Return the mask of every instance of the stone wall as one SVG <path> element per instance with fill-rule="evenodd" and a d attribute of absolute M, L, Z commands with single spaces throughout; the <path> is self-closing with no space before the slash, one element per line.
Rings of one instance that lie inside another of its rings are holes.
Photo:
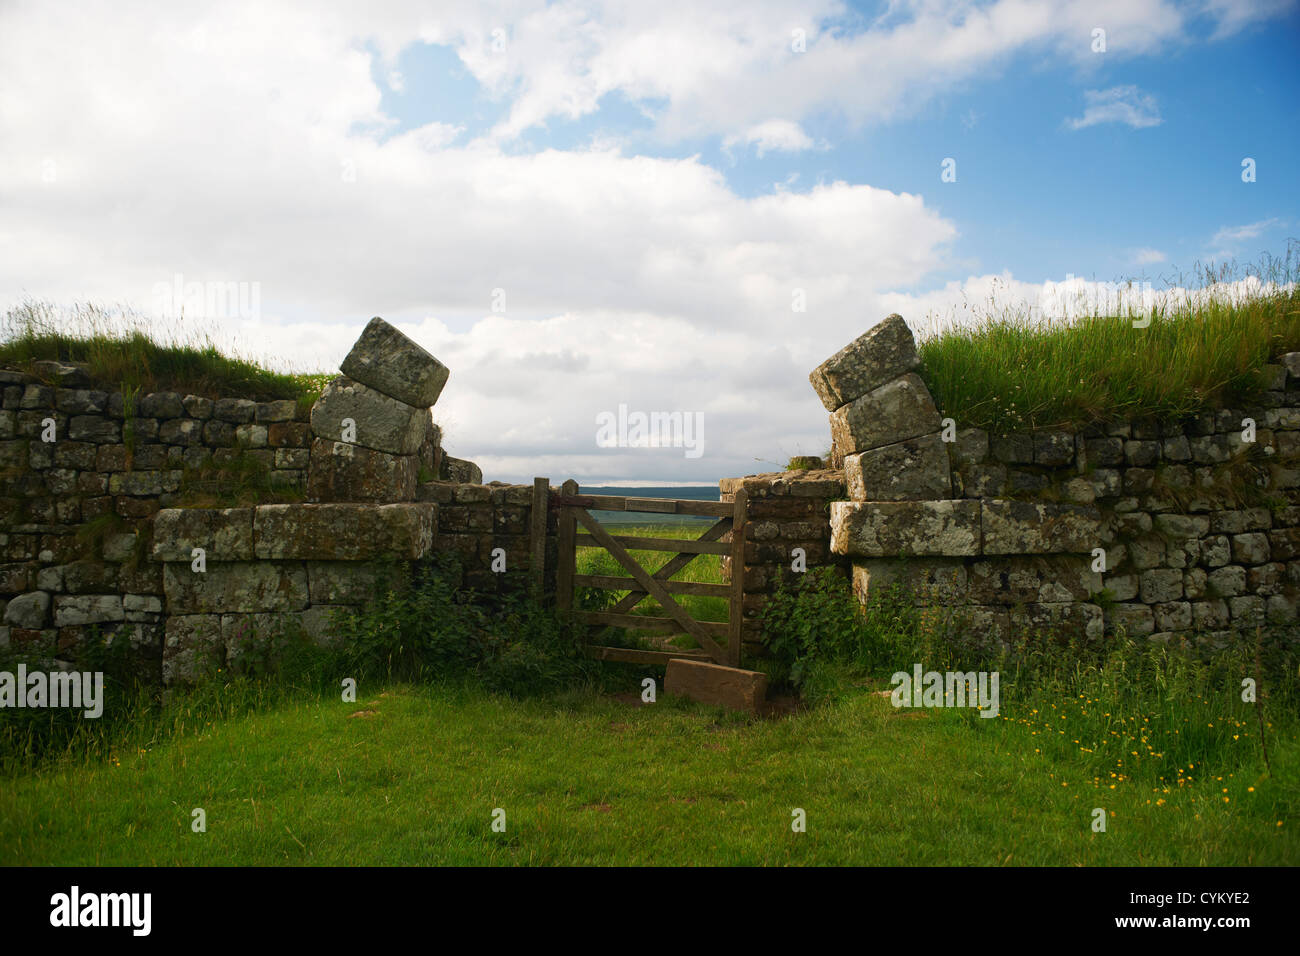
<path fill-rule="evenodd" d="M 961 608 L 974 629 L 1004 638 L 1043 628 L 1099 636 L 1122 625 L 1128 633 L 1163 640 L 1186 637 L 1221 644 L 1260 625 L 1293 641 L 1300 577 L 1300 352 L 1265 370 L 1269 388 L 1262 408 L 1226 410 L 1178 422 L 1141 422 L 994 436 L 943 417 L 921 378 L 913 338 L 900 317 L 892 316 L 819 367 L 810 380 L 830 412 L 834 456 L 842 460 L 848 498 L 831 504 L 831 553 L 851 562 L 855 590 L 861 598 L 901 581 L 921 603 Z"/>
<path fill-rule="evenodd" d="M 317 640 L 329 640 L 332 610 L 362 605 L 384 581 L 399 587 L 438 550 L 451 550 L 462 560 L 463 584 L 487 591 L 523 585 L 529 570 L 533 487 L 483 483 L 477 465 L 444 454 L 430 411 L 449 375 L 439 362 L 381 319 L 374 319 L 345 359 L 342 371 L 309 410 L 290 400 L 260 402 L 162 392 L 137 396 L 94 388 L 83 366 L 42 362 L 27 372 L 0 369 L 0 644 L 32 645 L 66 657 L 95 633 L 135 644 L 148 674 L 166 683 L 189 680 L 206 668 L 232 664 L 285 628 L 300 628 Z M 251 503 L 221 507 L 232 496 Z"/>

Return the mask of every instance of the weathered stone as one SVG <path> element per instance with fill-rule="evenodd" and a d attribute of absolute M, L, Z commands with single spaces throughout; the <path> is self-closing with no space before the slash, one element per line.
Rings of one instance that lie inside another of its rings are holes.
<path fill-rule="evenodd" d="M 398 455 L 411 455 L 417 452 L 425 435 L 427 411 L 397 400 L 341 375 L 328 384 L 311 411 L 311 426 L 317 437 L 337 441 L 343 441 L 344 419 L 351 419 L 355 425 L 355 443 L 380 451 Z"/>
<path fill-rule="evenodd" d="M 277 469 L 289 469 L 304 470 L 308 468 L 310 459 L 310 450 L 305 448 L 284 448 L 276 448 L 273 466 Z"/>
<path fill-rule="evenodd" d="M 1199 599 L 1206 596 L 1208 580 L 1207 572 L 1201 568 L 1190 568 L 1183 573 L 1183 591 L 1186 598 L 1193 599 Z"/>
<path fill-rule="evenodd" d="M 912 333 L 900 315 L 892 314 L 820 365 L 810 375 L 810 381 L 826 409 L 832 412 L 873 390 L 919 367 L 920 363 Z"/>
<path fill-rule="evenodd" d="M 889 501 L 949 499 L 952 493 L 948 456 L 938 432 L 931 435 L 883 446 L 864 452 L 846 456 L 844 470 L 849 497 L 856 500 Z"/>
<path fill-rule="evenodd" d="M 124 621 L 124 613 L 121 595 L 68 595 L 56 596 L 54 600 L 54 627 L 85 625 Z"/>
<path fill-rule="evenodd" d="M 1114 604 L 1105 613 L 1107 625 L 1113 628 L 1122 628 L 1128 636 L 1145 636 L 1154 632 L 1154 617 L 1150 608 L 1144 604 Z"/>
<path fill-rule="evenodd" d="M 250 400 L 234 398 L 221 398 L 214 403 L 213 415 L 216 419 L 237 424 L 246 424 L 253 421 L 256 409 L 256 403 Z"/>
<path fill-rule="evenodd" d="M 1237 534 L 1250 531 L 1267 530 L 1271 527 L 1272 521 L 1269 509 L 1260 507 L 1233 511 L 1215 511 L 1208 514 L 1210 534 Z"/>
<path fill-rule="evenodd" d="M 1007 464 L 1032 464 L 1034 459 L 1034 449 L 1033 440 L 1030 435 L 1021 433 L 993 436 L 990 441 L 990 453 L 995 460 Z"/>
<path fill-rule="evenodd" d="M 1073 433 L 1060 430 L 1046 430 L 1032 433 L 1034 463 L 1043 466 L 1058 467 L 1070 464 L 1074 461 L 1075 441 Z"/>
<path fill-rule="evenodd" d="M 436 528 L 437 505 L 432 503 L 410 503 L 382 505 L 324 503 L 264 505 L 257 508 L 254 520 L 255 555 L 263 559 L 352 560 L 391 556 L 397 559 L 416 559 L 426 556 L 432 550 Z"/>
<path fill-rule="evenodd" d="M 375 316 L 368 324 L 341 365 L 340 370 L 344 375 L 389 397 L 411 406 L 426 408 L 435 404 L 448 379 L 449 370 L 428 352 L 381 318 Z"/>
<path fill-rule="evenodd" d="M 137 413 L 139 417 L 163 419 L 182 418 L 186 413 L 181 396 L 173 392 L 158 392 L 144 395 L 139 400 L 137 407 Z"/>
<path fill-rule="evenodd" d="M 192 418 L 205 420 L 211 418 L 214 408 L 214 402 L 210 399 L 193 395 L 187 395 L 182 398 L 182 403 L 186 413 Z"/>
<path fill-rule="evenodd" d="M 1008 623 L 1013 632 L 1046 631 L 1053 634 L 1069 634 L 1078 633 L 1090 638 L 1100 637 L 1103 633 L 1105 624 L 1102 609 L 1095 604 L 1076 602 L 1059 603 L 1032 603 L 1013 606 L 1008 609 Z"/>
<path fill-rule="evenodd" d="M 158 439 L 165 444 L 193 446 L 200 444 L 203 438 L 204 421 L 186 418 L 179 418 L 165 421 L 160 424 Z"/>
<path fill-rule="evenodd" d="M 206 572 L 194 572 L 188 564 L 168 563 L 163 566 L 163 583 L 169 615 L 177 614 L 301 610 L 308 604 L 307 574 L 300 563 L 275 563 L 264 561 L 247 562 L 221 562 L 209 565 Z"/>
<path fill-rule="evenodd" d="M 1229 597 L 1228 604 L 1233 626 L 1238 628 L 1260 626 L 1264 624 L 1266 619 L 1266 604 L 1264 598 L 1252 595 Z"/>
<path fill-rule="evenodd" d="M 446 455 L 442 457 L 441 478 L 445 481 L 466 484 L 480 484 L 483 478 L 481 469 L 473 462 Z"/>
<path fill-rule="evenodd" d="M 120 532 L 105 535 L 101 549 L 101 553 L 104 560 L 114 562 L 124 562 L 133 556 L 137 540 L 137 534 L 128 532 Z"/>
<path fill-rule="evenodd" d="M 17 595 L 9 601 L 5 608 L 3 619 L 4 624 L 17 628 L 36 630 L 46 627 L 51 599 L 50 594 L 44 591 L 33 591 Z"/>
<path fill-rule="evenodd" d="M 1207 576 L 1207 591 L 1211 596 L 1224 598 L 1240 595 L 1245 591 L 1246 583 L 1246 570 L 1240 566 L 1230 565 L 1210 572 Z"/>
<path fill-rule="evenodd" d="M 307 489 L 308 500 L 332 502 L 359 501 L 409 501 L 414 499 L 418 470 L 418 458 L 414 455 L 396 456 L 348 443 L 316 439 L 311 447 Z"/>
<path fill-rule="evenodd" d="M 917 502 L 858 502 L 836 501 L 831 503 L 832 551 L 837 554 L 868 557 L 949 556 L 968 556 L 978 554 L 980 542 L 980 502 L 973 500 L 944 500 Z"/>
<path fill-rule="evenodd" d="M 1226 601 L 1222 600 L 1196 601 L 1192 605 L 1193 627 L 1200 630 L 1208 630 L 1228 627 L 1230 620 L 1229 608 Z"/>
<path fill-rule="evenodd" d="M 889 596 L 896 586 L 903 597 L 921 604 L 956 605 L 967 602 L 967 573 L 962 559 L 900 559 L 883 559 L 854 561 L 852 573 L 852 588 L 859 601 L 864 604 L 870 600 Z"/>
<path fill-rule="evenodd" d="M 1177 539 L 1198 538 L 1205 535 L 1209 532 L 1209 519 L 1204 516 L 1200 516 L 1173 514 L 1160 514 L 1153 519 L 1155 531 L 1169 539 Z"/>
<path fill-rule="evenodd" d="M 284 399 L 257 403 L 255 410 L 255 422 L 264 424 L 271 423 L 289 422 L 294 420 L 297 414 L 297 401 L 290 399 Z"/>
<path fill-rule="evenodd" d="M 65 389 L 61 388 L 55 390 L 55 405 L 59 411 L 69 414 L 96 414 L 103 413 L 106 409 L 108 397 L 107 392 L 82 389 Z"/>
<path fill-rule="evenodd" d="M 403 561 L 387 566 L 374 562 L 336 561 L 307 561 L 307 567 L 310 600 L 312 604 L 346 605 L 359 605 L 378 597 L 385 589 L 403 590 L 410 584 L 410 566 Z"/>
<path fill-rule="evenodd" d="M 121 426 L 113 420 L 94 415 L 77 415 L 70 418 L 68 436 L 72 441 L 83 441 L 98 444 L 113 444 L 121 441 Z"/>
<path fill-rule="evenodd" d="M 1078 505 L 989 500 L 981 502 L 982 514 L 983 554 L 1086 553 L 1100 545 L 1100 514 L 1096 508 Z"/>
<path fill-rule="evenodd" d="M 865 394 L 834 412 L 829 418 L 833 439 L 846 455 L 917 437 L 940 430 L 940 418 L 930 393 L 918 375 L 910 373 Z"/>
<path fill-rule="evenodd" d="M 1109 575 L 1104 578 L 1104 590 L 1108 592 L 1111 599 L 1118 602 L 1130 601 L 1139 595 L 1139 576 L 1135 574 L 1121 574 L 1119 575 Z"/>
<path fill-rule="evenodd" d="M 1193 625 L 1193 613 L 1191 604 L 1184 601 L 1175 601 L 1166 603 L 1156 604 L 1153 608 L 1155 627 L 1160 631 L 1177 631 L 1190 629 Z"/>
<path fill-rule="evenodd" d="M 1183 573 L 1176 569 L 1159 568 L 1143 572 L 1140 578 L 1140 596 L 1143 603 L 1152 604 L 1174 601 L 1183 596 Z"/>
<path fill-rule="evenodd" d="M 666 693 L 685 697 L 701 703 L 754 713 L 762 709 L 766 701 L 767 677 L 764 673 L 728 667 L 702 661 L 679 659 L 672 659 L 667 664 L 664 687 Z"/>
<path fill-rule="evenodd" d="M 961 463 L 977 464 L 983 462 L 989 455 L 989 435 L 985 430 L 977 428 L 968 428 L 957 431 L 956 440 L 950 444 L 950 454 L 954 461 Z"/>
<path fill-rule="evenodd" d="M 164 685 L 194 683 L 224 665 L 225 653 L 221 630 L 221 617 L 216 614 L 173 615 L 166 618 L 162 669 Z"/>
<path fill-rule="evenodd" d="M 134 471 L 111 474 L 109 481 L 109 493 L 115 495 L 124 495 L 153 497 L 178 490 L 182 474 L 178 469 L 174 471 Z"/>
<path fill-rule="evenodd" d="M 994 463 L 966 464 L 961 474 L 964 496 L 969 498 L 996 497 L 1005 493 L 1008 482 L 1007 468 L 1003 464 Z"/>
<path fill-rule="evenodd" d="M 1101 575 L 1090 568 L 1090 559 L 1075 557 L 1008 556 L 992 560 L 973 561 L 969 567 L 969 590 L 971 603 L 986 605 L 1032 603 L 1058 603 L 1074 601 L 1087 601 L 1102 589 Z"/>
<path fill-rule="evenodd" d="M 1269 543 L 1267 535 L 1261 532 L 1253 532 L 1234 535 L 1232 539 L 1232 556 L 1234 561 L 1243 564 L 1261 564 L 1269 560 L 1270 554 Z"/>
<path fill-rule="evenodd" d="M 253 546 L 253 508 L 234 509 L 162 509 L 154 517 L 152 556 L 157 561 L 190 563 L 193 559 L 192 549 L 197 548 L 204 549 L 206 562 L 249 561 L 254 557 Z"/>

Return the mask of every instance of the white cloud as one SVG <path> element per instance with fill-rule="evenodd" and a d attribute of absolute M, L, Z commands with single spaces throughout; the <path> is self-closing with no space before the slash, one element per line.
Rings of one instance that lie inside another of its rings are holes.
<path fill-rule="evenodd" d="M 1258 238 L 1262 233 L 1279 222 L 1276 217 L 1244 225 L 1229 227 L 1224 227 L 1218 230 L 1211 239 L 1211 243 L 1217 247 L 1229 245 L 1247 240 Z"/>
<path fill-rule="evenodd" d="M 761 157 L 770 151 L 797 152 L 813 148 L 816 144 L 804 131 L 799 124 L 788 120 L 772 119 L 751 127 L 741 136 L 728 137 L 723 144 L 730 146 L 742 141 L 747 145 L 755 146 L 757 155 Z"/>
<path fill-rule="evenodd" d="M 1134 128 L 1143 128 L 1158 125 L 1162 122 L 1154 96 L 1142 92 L 1134 85 L 1114 87 L 1104 90 L 1088 90 L 1084 92 L 1086 107 L 1082 117 L 1067 120 L 1067 125 L 1074 130 L 1104 123 L 1122 123 Z"/>
<path fill-rule="evenodd" d="M 1153 248 L 1145 247 L 1137 249 L 1133 253 L 1133 262 L 1137 265 L 1147 265 L 1165 262 L 1167 257 L 1162 251 Z"/>

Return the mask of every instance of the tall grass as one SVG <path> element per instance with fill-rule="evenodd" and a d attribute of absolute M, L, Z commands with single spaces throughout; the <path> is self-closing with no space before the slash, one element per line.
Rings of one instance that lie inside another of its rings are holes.
<path fill-rule="evenodd" d="M 1177 647 L 1128 639 L 1122 633 L 1105 641 L 1059 640 L 1046 633 L 1026 634 L 1003 646 L 972 631 L 956 609 L 915 605 L 913 597 L 897 587 L 860 607 L 839 572 L 825 567 L 810 571 L 794 588 L 781 587 L 763 611 L 764 630 L 776 663 L 775 676 L 793 683 L 808 697 L 822 701 L 847 695 L 853 683 L 884 683 L 896 672 L 911 673 L 916 663 L 928 671 L 998 671 L 1001 681 L 1001 711 L 996 721 L 970 715 L 978 728 L 1009 734 L 1073 771 L 1077 782 L 1140 781 L 1157 790 L 1182 786 L 1207 774 L 1267 774 L 1257 704 L 1243 699 L 1243 680 L 1250 679 L 1263 709 L 1264 733 L 1294 744 L 1300 736 L 1300 656 L 1295 649 L 1270 645 L 1265 652 L 1251 638 L 1206 656 Z"/>
<path fill-rule="evenodd" d="M 319 372 L 273 372 L 250 358 L 230 355 L 218 349 L 210 335 L 198 328 L 178 322 L 166 333 L 129 310 L 113 310 L 90 304 L 61 308 L 48 302 L 28 300 L 9 310 L 0 321 L 0 365 L 30 371 L 38 360 L 84 363 L 95 386 L 129 395 L 153 391 L 172 391 L 209 397 L 241 397 L 253 400 L 295 399 L 308 407 L 319 395 L 330 376 Z"/>
<path fill-rule="evenodd" d="M 1283 353 L 1300 349 L 1300 244 L 1293 243 L 1283 258 L 1267 257 L 1239 279 L 1235 265 L 1204 269 L 1188 294 L 1164 293 L 1109 313 L 1099 305 L 1072 320 L 1043 320 L 1018 307 L 990 307 L 974 325 L 945 328 L 919 342 L 924 377 L 943 413 L 954 418 L 960 427 L 978 427 L 1000 432 L 1031 428 L 1077 426 L 1122 419 L 1174 419 L 1208 412 L 1257 399 L 1266 388 L 1263 367 Z"/>

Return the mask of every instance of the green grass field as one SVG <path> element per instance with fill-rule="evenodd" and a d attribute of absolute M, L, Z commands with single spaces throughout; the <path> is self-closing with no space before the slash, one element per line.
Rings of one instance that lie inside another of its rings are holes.
<path fill-rule="evenodd" d="M 1184 865 L 1293 864 L 1300 860 L 1300 839 L 1279 812 L 1295 804 L 1295 791 L 1259 774 L 1206 778 L 1163 797 L 1145 786 L 1085 780 L 1069 766 L 1035 753 L 1034 736 L 1013 721 L 983 720 L 951 711 L 899 711 L 865 690 L 831 706 L 779 719 L 747 720 L 665 698 L 644 707 L 588 692 L 520 703 L 474 691 L 391 686 L 371 688 L 355 704 L 308 699 L 202 729 L 153 747 L 122 751 L 103 763 L 68 765 L 6 781 L 0 793 L 0 861 L 10 864 L 122 865 L 655 864 Z M 1093 809 L 1108 812 L 1106 833 L 1092 832 Z M 191 832 L 193 809 L 206 812 L 207 832 Z M 506 813 L 506 832 L 492 832 L 492 813 L 499 807 Z M 1295 741 L 1280 750 L 1295 781 Z M 806 811 L 806 833 L 790 829 L 796 807 Z"/>

